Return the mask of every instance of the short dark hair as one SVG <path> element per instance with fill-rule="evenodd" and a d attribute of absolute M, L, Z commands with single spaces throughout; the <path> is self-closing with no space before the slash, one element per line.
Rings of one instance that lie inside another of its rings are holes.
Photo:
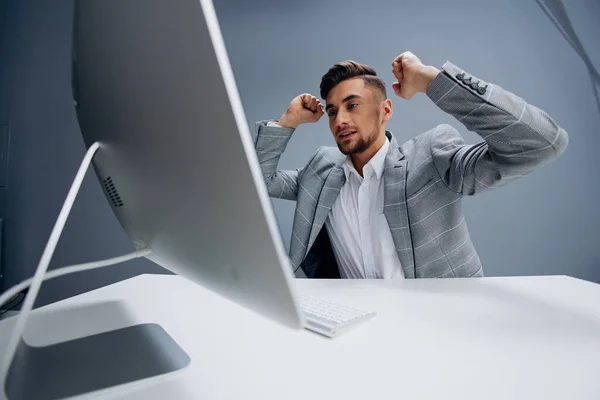
<path fill-rule="evenodd" d="M 354 61 L 349 60 L 334 64 L 321 79 L 320 90 L 321 97 L 325 100 L 332 89 L 340 83 L 348 79 L 360 76 L 362 77 L 366 85 L 373 87 L 383 94 L 384 98 L 387 98 L 385 84 L 381 78 L 377 76 L 377 74 L 374 69 L 366 65 L 358 63 Z"/>

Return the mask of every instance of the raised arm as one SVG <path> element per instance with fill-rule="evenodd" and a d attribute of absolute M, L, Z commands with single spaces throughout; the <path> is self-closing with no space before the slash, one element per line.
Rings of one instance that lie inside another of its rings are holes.
<path fill-rule="evenodd" d="M 430 138 L 431 157 L 441 178 L 451 190 L 468 195 L 472 195 L 489 188 L 501 186 L 518 178 L 553 160 L 566 150 L 568 143 L 568 135 L 548 114 L 517 96 L 496 85 L 485 82 L 468 74 L 449 62 L 445 63 L 441 71 L 423 64 L 411 53 L 405 53 L 395 60 L 392 66 L 396 78 L 401 78 L 394 86 L 395 93 L 404 98 L 409 98 L 417 92 L 424 92 L 439 108 L 453 116 L 469 130 L 481 136 L 485 141 L 474 145 L 467 145 L 457 130 L 448 125 L 441 125 L 432 131 Z"/>
<path fill-rule="evenodd" d="M 272 121 L 264 121 L 256 123 L 256 137 L 255 146 L 258 158 L 269 194 L 272 197 L 290 200 L 296 200 L 298 191 L 298 181 L 305 168 L 293 170 L 277 170 L 279 159 L 285 150 L 290 139 L 295 130 L 300 124 L 317 122 L 324 113 L 320 101 L 315 97 L 309 94 L 303 94 L 294 98 L 278 122 Z"/>

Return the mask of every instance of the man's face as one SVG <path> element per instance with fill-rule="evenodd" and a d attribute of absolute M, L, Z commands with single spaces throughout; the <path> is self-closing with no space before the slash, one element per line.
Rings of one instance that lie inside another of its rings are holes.
<path fill-rule="evenodd" d="M 341 82 L 330 91 L 326 100 L 326 112 L 328 116 L 330 129 L 340 151 L 346 155 L 361 153 L 370 147 L 385 130 L 385 122 L 389 117 L 381 112 L 385 102 L 384 96 L 375 89 L 367 85 L 361 77 L 356 77 Z"/>

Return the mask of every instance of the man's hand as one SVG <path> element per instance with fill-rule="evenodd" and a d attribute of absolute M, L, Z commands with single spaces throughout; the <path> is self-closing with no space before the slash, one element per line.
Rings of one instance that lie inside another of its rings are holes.
<path fill-rule="evenodd" d="M 408 100 L 412 98 L 416 93 L 420 92 L 425 93 L 430 83 L 440 72 L 437 68 L 430 66 L 425 66 L 418 57 L 411 52 L 407 51 L 398 56 L 392 63 L 392 71 L 397 80 L 392 86 L 395 92 L 398 96 Z"/>
<path fill-rule="evenodd" d="M 295 128 L 303 123 L 313 123 L 318 121 L 323 116 L 324 112 L 321 102 L 314 96 L 305 93 L 294 98 L 279 121 L 279 125 L 285 128 Z"/>

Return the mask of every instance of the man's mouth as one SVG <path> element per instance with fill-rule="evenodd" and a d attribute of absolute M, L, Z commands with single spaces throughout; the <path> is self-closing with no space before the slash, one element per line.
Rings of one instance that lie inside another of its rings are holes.
<path fill-rule="evenodd" d="M 345 131 L 343 132 L 342 132 L 337 136 L 342 139 L 345 138 L 346 138 L 356 133 L 356 131 Z"/>

